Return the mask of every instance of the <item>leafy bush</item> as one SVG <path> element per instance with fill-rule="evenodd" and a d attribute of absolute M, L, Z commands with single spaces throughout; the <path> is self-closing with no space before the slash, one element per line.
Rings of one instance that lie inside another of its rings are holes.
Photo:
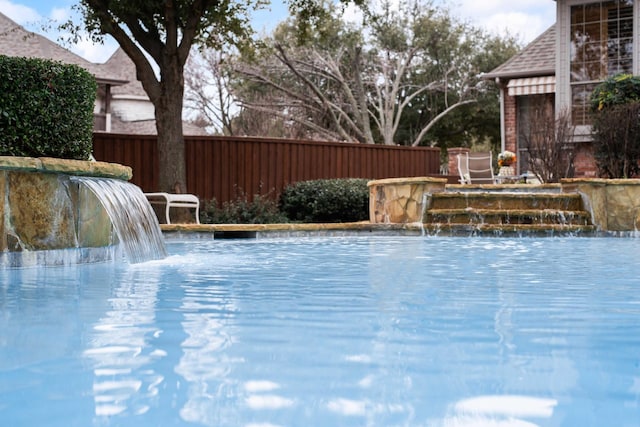
<path fill-rule="evenodd" d="M 201 223 L 210 224 L 260 224 L 283 223 L 288 222 L 286 216 L 279 211 L 277 202 L 268 196 L 254 195 L 253 200 L 250 201 L 245 194 L 240 194 L 235 200 L 225 202 L 219 207 L 215 198 L 204 204 L 204 208 L 201 210 L 200 217 Z"/>
<path fill-rule="evenodd" d="M 601 111 L 617 105 L 627 104 L 633 102 L 640 102 L 640 78 L 629 74 L 621 74 L 607 79 L 597 86 L 592 93 L 590 101 L 591 105 L 591 110 L 594 112 Z"/>
<path fill-rule="evenodd" d="M 0 155 L 43 157 L 41 156 L 84 160 L 88 159 L 92 149 L 93 111 L 97 87 L 95 79 L 90 73 L 78 66 L 47 60 L 7 57 L 0 55 L 0 141 Z"/>
<path fill-rule="evenodd" d="M 367 185 L 368 179 L 327 179 L 323 180 L 302 181 L 289 186 L 282 193 L 280 199 L 280 209 L 290 220 L 304 222 L 326 223 L 341 222 L 354 222 L 369 219 L 369 191 Z"/>
<path fill-rule="evenodd" d="M 639 165 L 640 157 L 640 78 L 629 75 L 619 75 L 606 80 L 595 88 L 591 98 L 591 108 L 594 115 L 594 120 L 592 129 L 594 142 L 594 156 L 601 176 L 612 178 L 629 178 L 637 175 L 640 171 Z"/>

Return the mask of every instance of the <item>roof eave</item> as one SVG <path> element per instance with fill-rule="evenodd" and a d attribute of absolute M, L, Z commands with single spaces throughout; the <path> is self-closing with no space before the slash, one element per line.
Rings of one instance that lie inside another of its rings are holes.
<path fill-rule="evenodd" d="M 129 83 L 129 81 L 127 80 L 112 79 L 108 78 L 103 78 L 95 76 L 97 84 L 102 84 L 114 86 L 120 86 Z"/>
<path fill-rule="evenodd" d="M 544 76 L 555 75 L 555 69 L 541 69 L 539 70 L 532 70 L 513 72 L 507 72 L 501 73 L 502 72 L 487 73 L 484 74 L 480 77 L 487 80 L 502 79 L 510 79 L 528 77 L 537 77 Z"/>

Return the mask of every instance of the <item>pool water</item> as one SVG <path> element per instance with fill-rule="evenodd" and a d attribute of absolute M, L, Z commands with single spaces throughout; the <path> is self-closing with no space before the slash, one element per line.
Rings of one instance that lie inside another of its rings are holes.
<path fill-rule="evenodd" d="M 195 240 L 170 242 L 168 259 L 132 265 L 120 262 L 61 268 L 34 268 L 0 271 L 0 426 L 244 426 L 251 427 L 308 426 L 581 426 L 640 426 L 640 240 L 605 238 L 499 238 L 350 237 L 271 240 Z"/>

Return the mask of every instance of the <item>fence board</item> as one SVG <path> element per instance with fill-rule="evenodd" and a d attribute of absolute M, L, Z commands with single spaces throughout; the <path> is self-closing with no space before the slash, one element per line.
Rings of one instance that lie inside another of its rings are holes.
<path fill-rule="evenodd" d="M 269 194 L 275 197 L 289 184 L 304 180 L 334 178 L 357 178 L 378 179 L 399 177 L 438 176 L 440 169 L 440 152 L 439 148 L 389 146 L 261 138 L 223 137 L 218 136 L 204 137 L 186 136 L 185 152 L 188 191 L 207 201 L 214 197 L 220 202 L 234 199 L 240 190 L 249 196 L 256 194 Z M 132 182 L 147 192 L 158 191 L 158 178 L 159 174 L 157 140 L 153 135 L 127 135 L 103 133 L 94 133 L 94 155 L 98 160 L 123 164 L 133 168 Z"/>

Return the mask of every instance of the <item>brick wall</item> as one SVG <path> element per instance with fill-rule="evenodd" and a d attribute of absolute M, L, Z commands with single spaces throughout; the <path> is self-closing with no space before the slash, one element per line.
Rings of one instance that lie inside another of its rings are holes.
<path fill-rule="evenodd" d="M 593 155 L 593 145 L 589 142 L 584 142 L 579 144 L 575 159 L 574 160 L 574 177 L 597 177 L 598 175 L 597 167 Z"/>
<path fill-rule="evenodd" d="M 459 177 L 458 161 L 457 156 L 463 153 L 467 153 L 470 151 L 468 148 L 460 147 L 456 147 L 447 149 L 448 157 L 448 174 L 451 176 Z"/>

